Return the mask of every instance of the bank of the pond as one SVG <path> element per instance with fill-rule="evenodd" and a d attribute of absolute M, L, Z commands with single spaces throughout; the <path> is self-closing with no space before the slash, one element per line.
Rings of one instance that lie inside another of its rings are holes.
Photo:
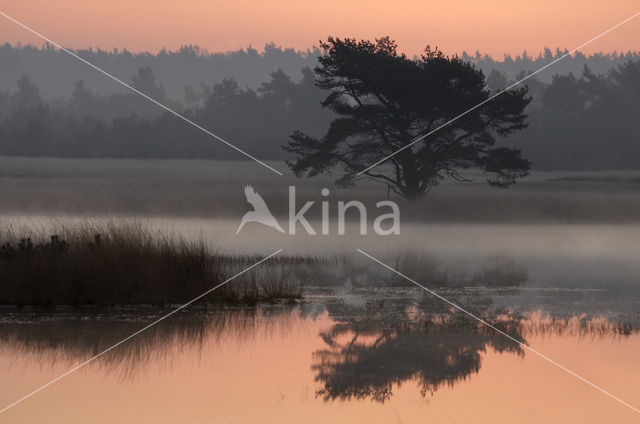
<path fill-rule="evenodd" d="M 258 256 L 221 254 L 211 251 L 204 242 L 187 241 L 166 233 L 154 232 L 138 224 L 102 223 L 69 227 L 61 226 L 54 231 L 29 230 L 7 227 L 0 229 L 0 304 L 21 306 L 92 305 L 108 306 L 145 304 L 162 305 L 187 302 L 260 260 Z M 200 301 L 211 303 L 234 303 L 253 304 L 260 301 L 276 301 L 300 298 L 302 294 L 302 284 L 309 265 L 320 263 L 323 259 L 280 256 L 270 259 L 209 294 Z"/>

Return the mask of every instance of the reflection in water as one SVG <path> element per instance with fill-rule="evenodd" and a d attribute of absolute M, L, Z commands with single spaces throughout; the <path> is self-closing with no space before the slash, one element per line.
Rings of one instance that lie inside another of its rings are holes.
<path fill-rule="evenodd" d="M 379 402 L 387 401 L 393 394 L 393 388 L 410 381 L 416 382 L 422 395 L 432 394 L 444 385 L 450 386 L 479 372 L 483 354 L 490 348 L 497 353 L 524 356 L 525 352 L 520 345 L 457 310 L 433 303 L 426 297 L 420 304 L 409 300 L 377 303 L 377 309 L 363 315 L 343 304 L 328 305 L 329 313 L 338 322 L 320 334 L 327 348 L 315 351 L 312 368 L 316 374 L 316 380 L 323 387 L 316 392 L 326 401 L 335 400 L 369 399 Z M 525 314 L 517 314 L 511 310 L 491 306 L 490 299 L 478 299 L 471 309 L 472 313 L 519 341 L 527 344 L 526 336 L 582 336 L 612 338 L 629 336 L 639 328 L 629 323 L 613 323 L 601 317 L 574 316 L 568 319 L 554 318 L 537 311 Z"/>
<path fill-rule="evenodd" d="M 284 306 L 271 306 L 258 308 L 227 308 L 215 311 L 195 310 L 175 315 L 152 327 L 102 356 L 90 365 L 120 373 L 123 378 L 133 377 L 144 371 L 145 365 L 153 361 L 162 361 L 169 363 L 175 354 L 187 348 L 197 350 L 201 354 L 229 340 L 240 340 L 245 343 L 255 340 L 256 336 L 267 337 L 271 333 L 283 333 L 300 324 L 300 309 Z M 10 352 L 16 358 L 26 355 L 35 356 L 39 363 L 54 364 L 61 362 L 70 368 L 105 350 L 154 321 L 168 312 L 154 309 L 147 315 L 139 311 L 95 313 L 90 315 L 56 313 L 47 315 L 45 320 L 37 314 L 31 315 L 22 313 L 6 316 L 0 319 L 0 353 Z"/>
<path fill-rule="evenodd" d="M 484 355 L 490 350 L 494 353 L 524 357 L 526 352 L 517 344 L 491 329 L 429 297 L 417 301 L 409 297 L 381 297 L 359 303 L 337 298 L 291 306 L 281 305 L 253 308 L 230 308 L 216 311 L 192 310 L 175 316 L 143 333 L 90 364 L 128 380 L 140 376 L 151 362 L 171 365 L 172 358 L 184 351 L 196 352 L 193 363 L 222 347 L 235 343 L 244 346 L 253 343 L 258 348 L 270 337 L 286 338 L 319 316 L 330 318 L 329 325 L 315 330 L 321 344 L 311 354 L 311 370 L 316 383 L 315 395 L 325 401 L 369 399 L 381 403 L 389 400 L 400 386 L 409 382 L 416 382 L 422 397 L 468 379 L 480 371 Z M 0 354 L 6 357 L 32 357 L 35 364 L 63 364 L 70 367 L 89 358 L 133 333 L 161 315 L 162 311 L 151 309 L 147 314 L 141 311 L 99 312 L 83 315 L 76 312 L 48 314 L 46 320 L 36 313 L 18 312 L 0 315 Z M 611 321 L 601 317 L 578 315 L 567 318 L 555 318 L 541 312 L 519 313 L 494 305 L 490 299 L 479 296 L 470 304 L 471 311 L 518 340 L 527 343 L 527 337 L 589 336 L 607 339 L 624 338 L 637 332 L 638 325 Z"/>
<path fill-rule="evenodd" d="M 361 322 L 336 325 L 322 335 L 329 348 L 315 352 L 316 361 L 313 366 L 317 373 L 316 379 L 324 385 L 318 393 L 327 400 L 334 399 L 369 398 L 384 403 L 392 394 L 392 386 L 416 379 L 423 396 L 429 392 L 433 393 L 444 384 L 451 386 L 457 381 L 462 380 L 479 371 L 481 362 L 481 352 L 485 352 L 488 345 L 498 352 L 523 354 L 520 347 L 492 330 L 463 318 L 446 317 L 436 321 L 397 324 L 389 323 L 381 328 L 382 322 Z M 503 322 L 505 330 L 517 337 L 517 326 L 515 322 Z"/>

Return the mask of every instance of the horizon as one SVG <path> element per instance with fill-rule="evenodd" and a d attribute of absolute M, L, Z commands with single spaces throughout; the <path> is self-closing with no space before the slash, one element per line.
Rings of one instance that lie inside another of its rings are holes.
<path fill-rule="evenodd" d="M 255 51 L 263 57 L 268 46 L 284 52 L 291 51 L 300 56 L 313 54 L 315 50 L 322 51 L 319 46 L 315 45 L 302 49 L 297 49 L 291 46 L 279 45 L 274 42 L 266 41 L 260 49 L 251 44 L 233 50 L 215 51 L 209 50 L 197 44 L 186 44 L 171 48 L 163 47 L 157 50 L 134 50 L 124 47 L 103 48 L 94 46 L 80 48 L 64 47 L 76 52 L 101 52 L 109 54 L 118 54 L 129 53 L 135 56 L 142 56 L 146 55 L 157 56 L 162 53 L 175 54 L 184 49 L 193 49 L 198 57 L 204 57 L 220 55 L 225 56 L 245 52 Z M 533 53 L 526 50 L 514 53 L 506 53 L 499 57 L 481 50 L 467 51 L 452 53 L 442 50 L 447 56 L 462 56 L 487 58 L 495 62 L 502 63 L 507 57 L 512 60 L 527 59 L 536 60 L 544 57 L 547 50 L 555 56 L 567 53 L 572 49 L 566 47 L 555 46 L 557 47 L 543 46 L 541 50 Z M 585 53 L 581 50 L 571 53 L 571 57 L 582 55 L 588 59 L 595 57 L 622 57 L 628 55 L 640 55 L 640 48 L 631 50 L 616 50 L 606 51 L 602 50 Z M 1 45 L 17 49 L 24 49 L 31 48 L 43 51 L 50 47 L 56 50 L 60 50 L 47 42 L 43 42 L 38 45 L 33 43 L 16 43 L 6 42 Z M 411 58 L 420 54 L 406 55 Z"/>

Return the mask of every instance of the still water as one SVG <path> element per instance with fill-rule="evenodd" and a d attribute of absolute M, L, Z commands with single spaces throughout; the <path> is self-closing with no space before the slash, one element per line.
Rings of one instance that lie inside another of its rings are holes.
<path fill-rule="evenodd" d="M 474 422 L 483 423 L 600 422 L 637 422 L 640 415 L 490 329 L 462 315 L 420 289 L 403 283 L 354 251 L 359 247 L 429 286 L 487 321 L 632 405 L 640 406 L 640 260 L 640 225 L 567 225 L 403 224 L 401 235 L 395 238 L 357 237 L 287 237 L 257 226 L 235 237 L 237 220 L 148 219 L 142 223 L 190 239 L 202 239 L 222 253 L 269 253 L 284 247 L 284 254 L 348 257 L 354 263 L 316 273 L 317 280 L 305 286 L 305 299 L 294 305 L 263 305 L 253 308 L 191 308 L 168 319 L 1 415 L 0 423 L 284 423 L 317 422 L 351 423 Z M 150 323 L 171 309 L 133 308 L 40 311 L 0 307 L 0 409 Z M 4 215 L 1 223 L 32 228 L 86 221 L 87 217 L 25 217 Z M 486 276 L 522 279 L 517 286 L 482 288 L 476 283 Z"/>
<path fill-rule="evenodd" d="M 417 289 L 404 287 L 351 287 L 309 287 L 305 301 L 295 305 L 266 305 L 253 308 L 191 309 L 160 324 L 3 414 L 0 423 L 174 423 L 315 422 L 319 423 L 508 422 L 637 422 L 639 415 L 493 331 L 456 312 Z M 637 301 L 613 299 L 602 292 L 568 291 L 559 289 L 447 289 L 444 293 L 490 321 L 499 328 L 632 404 L 640 404 L 640 341 Z M 83 311 L 63 310 L 46 313 L 5 308 L 0 315 L 0 401 L 4 406 L 140 328 L 166 311 L 149 308 Z M 500 305 L 506 300 L 525 306 L 518 310 Z M 549 290 L 562 296 L 544 296 Z M 611 312 L 626 308 L 628 313 Z"/>

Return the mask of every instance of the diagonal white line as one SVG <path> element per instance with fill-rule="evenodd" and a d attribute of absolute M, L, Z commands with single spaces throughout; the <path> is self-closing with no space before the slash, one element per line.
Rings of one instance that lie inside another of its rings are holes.
<path fill-rule="evenodd" d="M 284 174 L 248 153 L 194 122 L 184 116 L 147 95 L 97 66 L 84 59 L 68 49 L 46 37 L 38 32 L 8 15 L 1 11 L 0 14 L 9 20 L 65 52 L 101 73 L 124 86 L 130 90 L 136 93 L 165 110 L 193 126 L 230 147 L 235 150 L 281 176 Z"/>
<path fill-rule="evenodd" d="M 611 398 L 625 406 L 640 414 L 640 409 L 633 406 L 616 396 L 605 390 L 576 373 L 522 342 L 516 339 L 508 334 L 463 308 L 405 275 L 360 249 L 355 249 L 360 253 L 407 280 L 455 308 L 478 321 L 484 325 L 494 330 L 507 338 L 540 357 L 573 376 Z"/>
<path fill-rule="evenodd" d="M 558 58 L 518 81 L 481 102 L 455 117 L 429 132 L 415 139 L 411 142 L 404 146 L 370 166 L 358 172 L 356 175 L 360 175 L 386 161 L 398 153 L 408 148 L 427 137 L 480 107 L 499 96 L 505 92 L 518 85 L 537 74 L 569 56 L 596 40 L 600 38 L 631 20 L 640 15 L 640 10 L 631 16 L 613 26 Z"/>
<path fill-rule="evenodd" d="M 60 380 L 110 351 L 114 349 L 143 332 L 191 304 L 214 291 L 234 279 L 266 261 L 279 253 L 284 249 L 279 249 L 238 273 L 212 288 L 186 303 L 180 306 L 169 313 L 161 317 L 112 346 L 76 366 L 59 376 L 26 395 L 17 400 L 0 410 L 1 414 Z"/>

